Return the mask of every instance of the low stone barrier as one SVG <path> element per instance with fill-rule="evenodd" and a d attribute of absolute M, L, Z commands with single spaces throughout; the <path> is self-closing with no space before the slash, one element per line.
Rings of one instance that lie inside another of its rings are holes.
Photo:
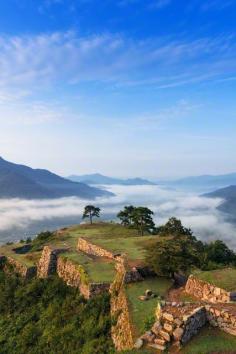
<path fill-rule="evenodd" d="M 100 257 L 104 257 L 112 259 L 114 259 L 114 254 L 111 252 L 101 247 L 91 243 L 86 240 L 82 238 L 79 238 L 78 242 L 77 247 L 78 250 L 88 254 Z"/>
<path fill-rule="evenodd" d="M 235 309 L 233 312 L 230 308 L 221 308 L 216 306 L 206 305 L 207 315 L 208 320 L 211 325 L 215 327 L 217 327 L 226 332 L 232 335 L 236 336 L 236 313 Z"/>
<path fill-rule="evenodd" d="M 35 266 L 28 267 L 15 259 L 11 257 L 7 257 L 6 266 L 8 265 L 12 266 L 13 270 L 17 273 L 23 277 L 27 279 L 31 279 L 32 277 L 36 276 L 37 272 L 37 267 Z"/>
<path fill-rule="evenodd" d="M 161 351 L 165 351 L 170 345 L 180 346 L 187 343 L 191 338 L 199 332 L 202 327 L 206 324 L 207 320 L 206 310 L 204 306 L 199 306 L 191 304 L 183 305 L 185 304 L 177 304 L 175 302 L 173 307 L 167 306 L 162 309 L 160 304 L 156 312 L 157 319 L 150 331 L 148 331 L 142 336 L 138 339 L 137 344 L 142 345 L 145 343 L 149 346 L 153 348 Z"/>
<path fill-rule="evenodd" d="M 235 292 L 229 292 L 197 278 L 196 276 L 190 275 L 188 279 L 185 287 L 185 291 L 189 294 L 194 296 L 202 300 L 213 303 L 226 303 L 231 301 L 235 299 Z"/>

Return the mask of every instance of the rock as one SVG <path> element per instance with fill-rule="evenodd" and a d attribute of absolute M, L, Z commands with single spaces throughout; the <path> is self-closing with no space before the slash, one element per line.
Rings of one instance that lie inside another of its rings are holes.
<path fill-rule="evenodd" d="M 139 338 L 143 340 L 144 340 L 144 341 L 149 343 L 154 341 L 155 337 L 155 335 L 150 331 L 146 331 L 148 332 L 144 332 L 146 333 Z"/>
<path fill-rule="evenodd" d="M 178 318 L 177 317 L 174 321 L 175 324 L 179 327 L 182 325 L 183 321 Z"/>
<path fill-rule="evenodd" d="M 176 341 L 180 341 L 184 332 L 185 331 L 181 328 L 176 328 L 173 333 L 173 336 Z"/>
<path fill-rule="evenodd" d="M 166 347 L 158 344 L 149 344 L 148 346 L 155 349 L 162 351 L 165 351 L 166 349 Z"/>
<path fill-rule="evenodd" d="M 162 327 L 163 326 L 161 326 L 159 321 L 156 321 L 152 327 L 151 330 L 155 335 L 158 335 L 159 332 Z"/>
<path fill-rule="evenodd" d="M 173 326 L 167 323 L 164 324 L 164 328 L 168 333 L 172 333 L 173 331 Z"/>
<path fill-rule="evenodd" d="M 166 312 L 165 311 L 162 315 L 163 318 L 170 322 L 173 322 L 174 320 L 174 319 L 173 315 Z"/>
<path fill-rule="evenodd" d="M 168 342 L 170 341 L 170 337 L 169 333 L 165 332 L 167 331 L 161 330 L 160 329 L 159 335 L 163 338 Z"/>
<path fill-rule="evenodd" d="M 143 301 L 147 301 L 148 300 L 147 296 L 142 295 L 138 297 L 139 299 L 139 300 Z"/>
<path fill-rule="evenodd" d="M 221 314 L 221 312 L 217 309 L 215 309 L 215 314 L 218 318 Z"/>
<path fill-rule="evenodd" d="M 154 293 L 149 289 L 148 288 L 145 292 L 145 294 L 148 298 L 149 297 Z"/>
<path fill-rule="evenodd" d="M 165 340 L 160 338 L 156 338 L 154 341 L 155 344 L 158 344 L 163 346 L 167 343 L 166 342 Z"/>
<path fill-rule="evenodd" d="M 138 338 L 135 343 L 134 346 L 135 349 L 140 349 L 143 345 L 144 344 L 143 339 L 139 338 Z"/>

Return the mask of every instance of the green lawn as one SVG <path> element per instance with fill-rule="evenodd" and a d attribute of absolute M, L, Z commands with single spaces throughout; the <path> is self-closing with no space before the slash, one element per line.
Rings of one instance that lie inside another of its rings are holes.
<path fill-rule="evenodd" d="M 226 290 L 229 291 L 235 291 L 236 289 L 236 269 L 230 268 L 223 268 L 225 269 L 213 270 L 212 271 L 196 272 L 194 273 L 198 278 L 202 280 L 210 283 L 216 286 Z"/>
<path fill-rule="evenodd" d="M 180 352 L 182 354 L 209 354 L 214 352 L 217 353 L 236 353 L 236 337 L 227 334 L 217 329 L 211 327 L 207 327 L 202 329 L 200 333 L 189 342 Z"/>
<path fill-rule="evenodd" d="M 156 293 L 156 294 L 161 296 L 165 296 L 168 290 L 172 286 L 172 281 L 166 278 L 156 277 L 141 282 L 129 284 L 126 287 L 126 291 L 130 307 L 131 315 L 132 320 L 135 328 L 136 334 L 139 335 L 143 333 L 144 329 L 144 321 L 154 315 L 157 304 L 157 300 L 156 298 L 146 301 L 142 301 L 138 299 L 139 296 L 144 294 L 145 290 L 149 289 Z"/>
<path fill-rule="evenodd" d="M 62 255 L 64 256 L 71 260 L 75 263 L 82 266 L 88 275 L 89 278 L 91 282 L 111 282 L 114 280 L 115 274 L 115 265 L 113 261 L 109 260 L 105 260 L 101 258 L 96 257 L 92 257 L 92 258 L 81 252 L 67 252 Z"/>

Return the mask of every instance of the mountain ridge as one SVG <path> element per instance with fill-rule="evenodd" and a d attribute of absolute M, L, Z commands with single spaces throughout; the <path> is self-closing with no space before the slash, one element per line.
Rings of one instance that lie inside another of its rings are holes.
<path fill-rule="evenodd" d="M 74 196 L 80 197 L 84 199 L 93 199 L 97 197 L 107 196 L 112 196 L 113 194 L 107 191 L 97 188 L 89 186 L 84 183 L 73 182 L 50 171 L 45 169 L 35 169 L 21 164 L 17 164 L 7 161 L 0 156 L 0 198 L 16 198 L 35 199 L 56 198 Z"/>
<path fill-rule="evenodd" d="M 77 175 L 72 175 L 68 176 L 68 179 L 75 182 L 81 182 L 94 185 L 104 184 L 111 185 L 124 185 L 128 186 L 137 185 L 155 185 L 157 184 L 146 179 L 135 177 L 137 178 L 132 178 L 124 179 L 113 177 L 106 176 L 99 173 L 93 173 L 95 174 Z"/>
<path fill-rule="evenodd" d="M 219 205 L 218 209 L 235 217 L 236 217 L 236 185 L 231 185 L 224 188 L 219 189 L 213 192 L 203 194 L 203 196 L 211 198 L 222 198 L 223 200 L 221 204 Z"/>

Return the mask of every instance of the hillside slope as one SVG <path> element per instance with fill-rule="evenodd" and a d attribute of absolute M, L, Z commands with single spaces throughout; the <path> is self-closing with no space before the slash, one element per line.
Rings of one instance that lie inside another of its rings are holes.
<path fill-rule="evenodd" d="M 112 193 L 97 188 L 91 187 L 83 183 L 76 183 L 61 177 L 47 170 L 41 169 L 33 169 L 27 166 L 12 163 L 0 158 L 0 198 L 21 198 L 30 199 L 53 198 L 57 198 L 71 196 L 75 196 L 83 198 L 92 199 L 101 196 L 111 196 Z"/>
<path fill-rule="evenodd" d="M 231 215 L 236 216 L 236 185 L 231 185 L 233 186 L 228 186 L 228 187 L 217 190 L 211 193 L 204 194 L 204 196 L 212 198 L 221 198 L 224 200 L 220 206 L 219 205 L 218 209 Z"/>

